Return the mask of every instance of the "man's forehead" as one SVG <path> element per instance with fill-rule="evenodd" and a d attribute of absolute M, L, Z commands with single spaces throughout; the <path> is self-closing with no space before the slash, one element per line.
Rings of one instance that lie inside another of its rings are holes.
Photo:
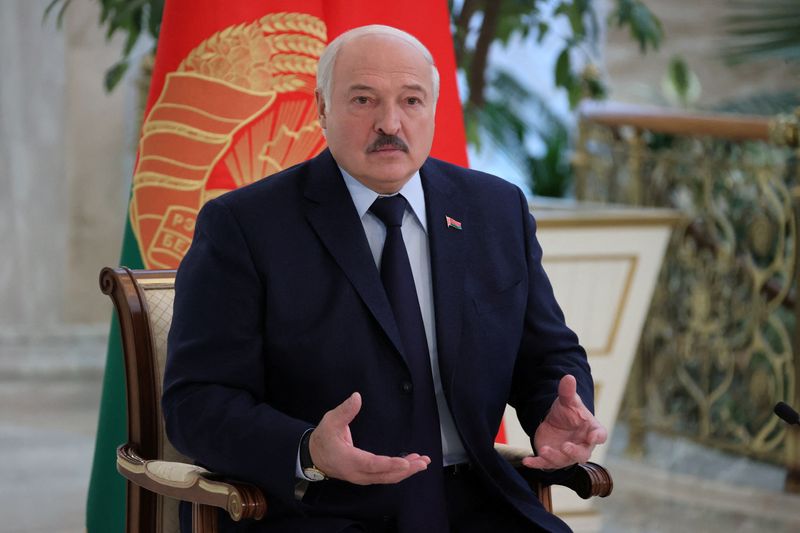
<path fill-rule="evenodd" d="M 333 69 L 333 79 L 338 82 L 346 81 L 346 90 L 351 91 L 357 89 L 374 89 L 380 78 L 390 77 L 400 81 L 404 88 L 429 92 L 432 84 L 432 67 L 420 50 L 401 38 L 390 35 L 363 35 L 345 43 L 339 53 Z"/>
<path fill-rule="evenodd" d="M 337 57 L 336 64 L 345 63 L 355 70 L 362 69 L 378 68 L 385 71 L 396 70 L 400 72 L 415 72 L 420 69 L 427 69 L 431 66 L 421 51 L 408 42 L 397 36 L 378 34 L 380 35 L 363 35 L 346 42 L 342 47 Z"/>
<path fill-rule="evenodd" d="M 401 45 L 415 50 L 421 54 L 410 42 L 397 35 L 381 33 L 367 33 L 352 38 L 343 44 L 341 50 L 343 51 L 349 48 L 353 48 L 357 49 L 364 48 L 368 49 L 377 43 L 384 44 L 395 47 Z"/>

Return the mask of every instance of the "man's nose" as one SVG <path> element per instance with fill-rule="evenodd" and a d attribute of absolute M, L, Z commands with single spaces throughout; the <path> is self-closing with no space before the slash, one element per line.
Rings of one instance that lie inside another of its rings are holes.
<path fill-rule="evenodd" d="M 375 126 L 376 132 L 386 135 L 398 135 L 400 128 L 400 115 L 396 105 L 392 104 L 386 104 L 380 107 L 378 116 L 376 117 Z"/>

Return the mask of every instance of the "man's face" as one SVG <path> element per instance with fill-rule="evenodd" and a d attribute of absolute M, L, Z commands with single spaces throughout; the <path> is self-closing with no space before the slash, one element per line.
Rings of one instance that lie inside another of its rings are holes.
<path fill-rule="evenodd" d="M 316 93 L 321 125 L 325 132 L 328 145 L 338 164 L 359 181 L 374 191 L 385 194 L 397 192 L 421 166 L 429 154 L 433 139 L 435 107 L 433 96 L 431 67 L 420 52 L 401 39 L 389 36 L 366 35 L 351 40 L 340 49 L 333 68 L 330 102 L 325 102 L 321 93 Z"/>

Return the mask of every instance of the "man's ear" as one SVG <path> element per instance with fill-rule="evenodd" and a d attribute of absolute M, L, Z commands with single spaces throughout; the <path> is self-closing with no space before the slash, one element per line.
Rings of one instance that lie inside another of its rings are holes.
<path fill-rule="evenodd" d="M 318 115 L 320 126 L 324 131 L 326 128 L 326 107 L 324 97 L 321 91 L 317 88 L 315 91 L 315 97 L 316 103 L 318 110 Z"/>

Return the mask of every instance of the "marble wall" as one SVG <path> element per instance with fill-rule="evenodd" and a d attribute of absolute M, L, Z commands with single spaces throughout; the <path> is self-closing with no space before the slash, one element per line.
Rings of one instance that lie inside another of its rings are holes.
<path fill-rule="evenodd" d="M 702 88 L 701 96 L 695 104 L 699 107 L 712 107 L 726 101 L 750 96 L 760 93 L 794 90 L 800 90 L 800 68 L 791 66 L 785 62 L 774 60 L 730 67 L 721 60 L 721 49 L 725 37 L 724 18 L 731 13 L 728 0 L 644 0 L 646 5 L 661 19 L 665 36 L 660 50 L 642 55 L 637 44 L 626 30 L 610 29 L 603 47 L 602 54 L 613 100 L 633 103 L 666 104 L 660 86 L 672 56 L 681 55 L 698 77 Z M 606 14 L 615 0 L 600 0 L 601 11 Z"/>
<path fill-rule="evenodd" d="M 61 29 L 56 28 L 54 16 L 43 22 L 42 15 L 50 0 L 5 0 L 0 3 L 0 113 L 0 319 L 0 341 L 15 342 L 70 334 L 77 326 L 106 330 L 111 306 L 97 288 L 97 274 L 101 267 L 118 261 L 130 177 L 124 168 L 125 154 L 131 151 L 125 140 L 124 111 L 129 89 L 122 87 L 109 96 L 102 86 L 103 71 L 117 59 L 121 43 L 115 40 L 108 44 L 97 25 L 99 14 L 98 3 L 88 0 L 72 1 Z"/>

